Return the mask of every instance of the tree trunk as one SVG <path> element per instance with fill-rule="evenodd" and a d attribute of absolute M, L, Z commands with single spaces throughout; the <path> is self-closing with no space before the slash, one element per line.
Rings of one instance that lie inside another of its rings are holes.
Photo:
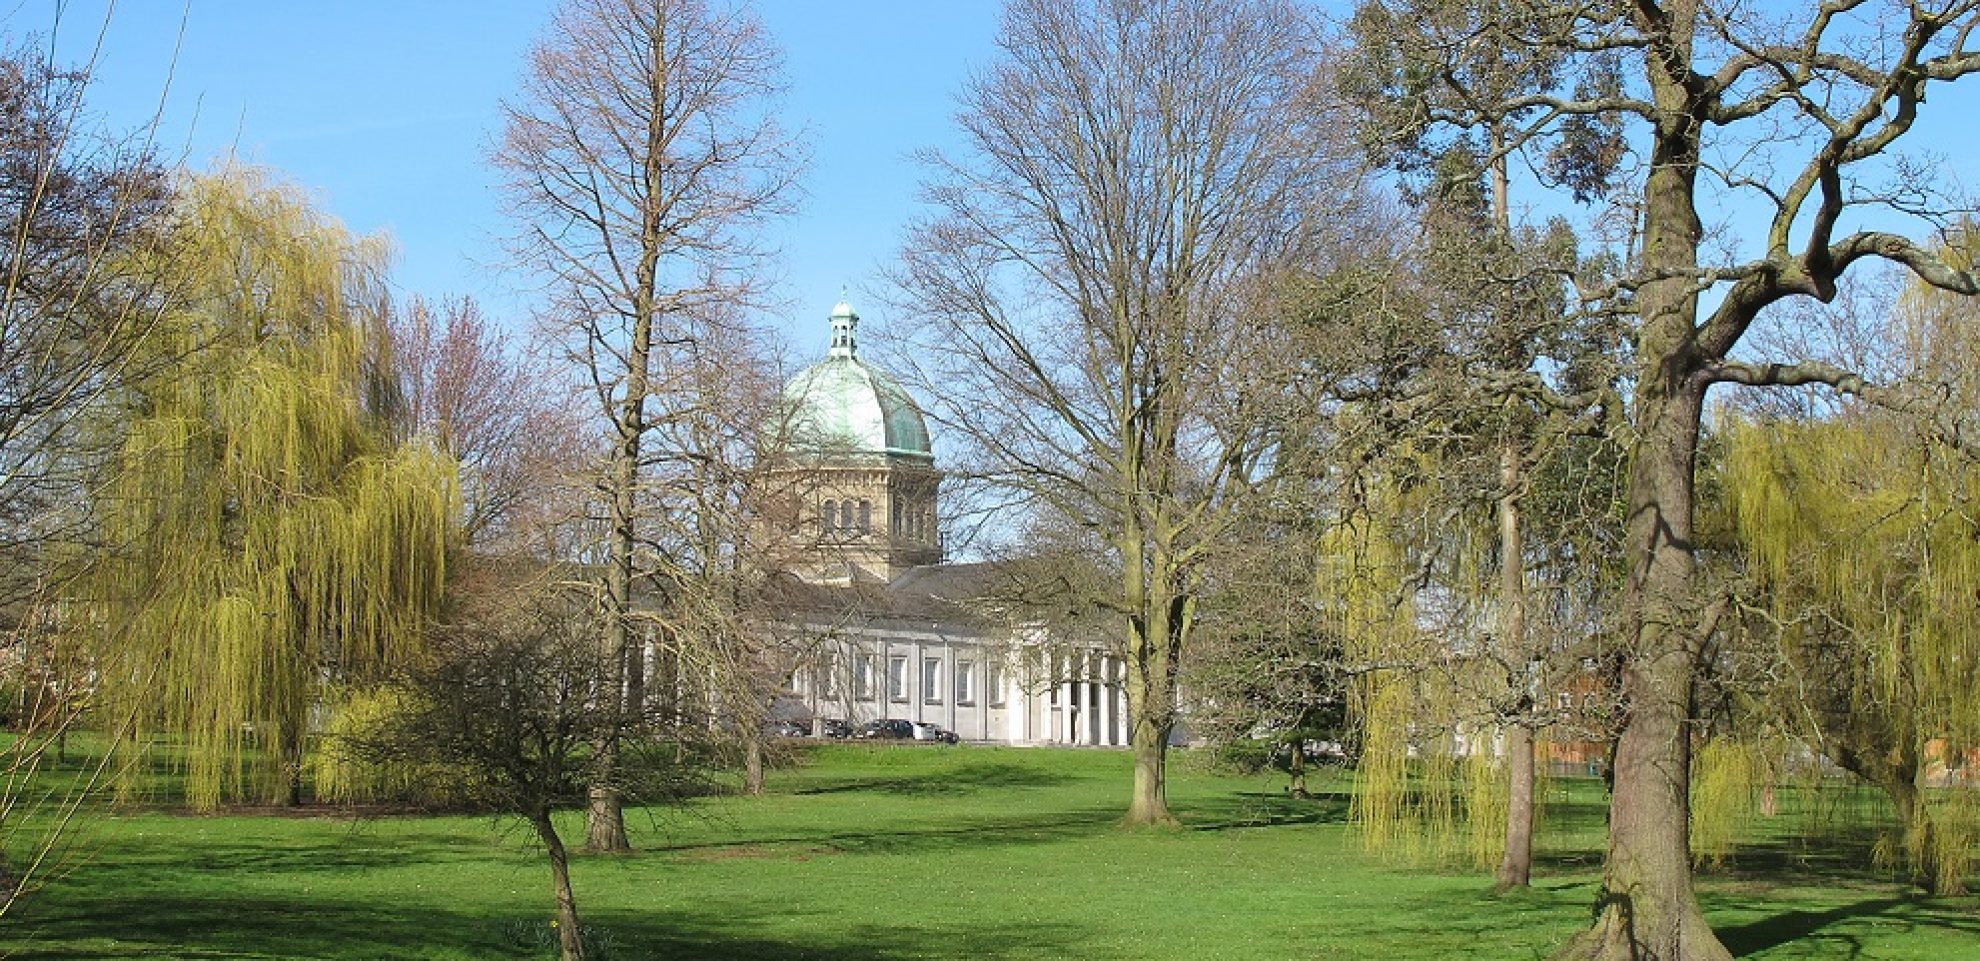
<path fill-rule="evenodd" d="M 744 793 L 749 796 L 762 796 L 764 792 L 764 755 L 763 738 L 759 728 L 758 732 L 745 734 L 744 739 Z"/>
<path fill-rule="evenodd" d="M 631 850 L 624 820 L 622 795 L 616 788 L 595 783 L 587 791 L 586 850 L 599 853 L 623 853 Z"/>
<path fill-rule="evenodd" d="M 1650 92 L 1657 110 L 1643 195 L 1641 275 L 1648 278 L 1638 289 L 1637 378 L 1633 403 L 1637 432 L 1629 467 L 1622 670 L 1623 726 L 1615 748 L 1608 851 L 1596 925 L 1563 947 L 1559 957 L 1643 961 L 1729 961 L 1731 956 L 1704 921 L 1693 887 L 1689 846 L 1689 786 L 1696 681 L 1707 635 L 1695 590 L 1693 524 L 1695 461 L 1706 382 L 1698 374 L 1708 361 L 1698 340 L 1698 253 L 1705 234 L 1695 204 L 1702 126 L 1710 106 L 1689 70 L 1692 31 L 1700 15 L 1696 2 L 1676 2 L 1648 28 L 1671 40 L 1649 71 Z"/>
<path fill-rule="evenodd" d="M 1702 388 L 1679 389 L 1658 398 L 1658 384 L 1645 391 L 1656 403 L 1639 407 L 1641 440 L 1631 466 L 1630 577 L 1626 622 L 1633 631 L 1621 679 L 1627 714 L 1614 754 L 1608 853 L 1596 925 L 1566 945 L 1558 957 L 1613 961 L 1728 961 L 1731 956 L 1706 924 L 1693 889 L 1689 845 L 1688 796 L 1695 678 L 1703 642 L 1692 597 L 1691 492 Z"/>
<path fill-rule="evenodd" d="M 1890 776 L 1880 779 L 1880 785 L 1892 800 L 1902 829 L 1902 840 L 1914 880 L 1931 896 L 1964 895 L 1964 886 L 1958 878 L 1942 878 L 1940 853 L 1937 849 L 1936 829 L 1925 800 L 1914 781 L 1892 772 Z"/>
<path fill-rule="evenodd" d="M 569 877 L 567 852 L 555 828 L 549 810 L 545 809 L 532 813 L 530 820 L 548 851 L 552 871 L 557 910 L 556 926 L 559 936 L 561 961 L 582 961 L 584 954 L 580 923 Z"/>
<path fill-rule="evenodd" d="M 1532 835 L 1534 819 L 1535 749 L 1533 730 L 1525 724 L 1512 724 L 1505 732 L 1508 763 L 1508 809 L 1505 830 L 1505 849 L 1496 876 L 1495 889 L 1500 892 L 1530 885 L 1532 857 Z"/>
<path fill-rule="evenodd" d="M 625 684 L 628 726 L 644 734 L 651 733 L 647 721 L 651 718 L 647 679 L 647 660 L 653 645 L 648 635 L 643 632 L 629 632 L 627 643 L 626 680 Z"/>
<path fill-rule="evenodd" d="M 1166 803 L 1166 754 L 1174 720 L 1174 658 L 1178 625 L 1176 613 L 1182 598 L 1166 588 L 1168 571 L 1153 539 L 1136 520 L 1140 499 L 1129 494 L 1123 516 L 1127 518 L 1120 540 L 1123 563 L 1123 584 L 1127 610 L 1126 678 L 1129 694 L 1130 745 L 1134 760 L 1130 805 L 1122 824 L 1127 827 L 1170 826 L 1177 824 Z"/>
<path fill-rule="evenodd" d="M 281 736 L 281 751 L 282 803 L 291 808 L 300 807 L 303 802 L 304 725 L 300 722 L 287 725 Z"/>
<path fill-rule="evenodd" d="M 616 719 L 596 746 L 596 781 L 588 788 L 587 849 L 597 852 L 623 852 L 631 850 L 624 823 L 622 796 L 615 782 L 620 738 L 631 715 L 629 662 L 636 651 L 629 623 L 639 509 L 638 499 L 642 442 L 647 426 L 643 417 L 653 339 L 653 311 L 650 282 L 655 254 L 650 244 L 645 247 L 640 265 L 642 285 L 635 298 L 637 310 L 626 360 L 625 394 L 614 417 L 616 439 L 608 478 L 611 526 L 605 589 L 607 608 L 601 654 L 608 665 L 608 696 L 617 702 L 603 707 L 615 713 Z"/>
<path fill-rule="evenodd" d="M 1290 743 L 1289 771 L 1291 778 L 1289 786 L 1289 794 L 1296 799 L 1308 799 L 1310 795 L 1307 789 L 1304 762 L 1304 738 Z"/>
<path fill-rule="evenodd" d="M 1170 724 L 1156 718 L 1136 705 L 1131 707 L 1131 748 L 1134 760 L 1131 803 L 1122 824 L 1131 827 L 1156 826 L 1173 826 L 1178 824 L 1166 806 L 1166 755 Z"/>
<path fill-rule="evenodd" d="M 1500 490 L 1497 504 L 1500 533 L 1500 645 L 1506 663 L 1532 665 L 1535 655 L 1529 649 L 1526 624 L 1527 605 L 1521 501 L 1524 483 L 1524 456 L 1513 430 L 1520 413 L 1518 400 L 1510 398 L 1504 407 L 1508 418 L 1500 449 Z M 1532 714 L 1532 675 L 1512 677 L 1513 684 L 1524 686 L 1513 694 L 1518 716 L 1506 730 L 1508 792 L 1504 850 L 1494 886 L 1500 892 L 1529 885 L 1531 875 L 1534 772 L 1534 736 L 1526 718 Z M 1503 162 L 1494 166 L 1496 208 L 1505 216 Z"/>
<path fill-rule="evenodd" d="M 1837 759 L 1846 769 L 1882 789 L 1893 803 L 1902 834 L 1902 845 L 1912 879 L 1931 896 L 1963 896 L 1966 892 L 1962 871 L 1946 871 L 1937 828 L 1926 800 L 1916 783 L 1921 767 L 1914 740 L 1896 734 L 1888 718 L 1874 708 L 1860 712 L 1872 718 L 1866 724 L 1853 717 L 1846 722 L 1857 739 L 1857 745 L 1843 746 Z M 1869 739 L 1876 730 L 1891 732 L 1892 746 L 1885 748 Z"/>

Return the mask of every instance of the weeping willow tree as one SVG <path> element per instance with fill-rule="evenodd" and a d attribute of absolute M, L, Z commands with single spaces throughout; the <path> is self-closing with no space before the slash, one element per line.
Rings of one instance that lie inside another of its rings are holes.
<path fill-rule="evenodd" d="M 387 432 L 389 345 L 382 339 L 383 242 L 353 236 L 311 207 L 300 191 L 253 169 L 234 168 L 188 180 L 179 196 L 172 253 L 156 266 L 175 293 L 150 347 L 178 362 L 138 368 L 159 371 L 130 385 L 125 438 L 100 506 L 110 557 L 83 585 L 96 635 L 139 654 L 119 661 L 148 667 L 104 676 L 104 694 L 142 719 L 131 735 L 140 746 L 161 743 L 184 770 L 187 802 L 203 810 L 229 799 L 299 800 L 308 735 L 329 704 L 332 685 L 365 677 L 418 651 L 421 624 L 441 598 L 456 493 L 453 466 L 426 445 L 394 445 Z"/>
<path fill-rule="evenodd" d="M 1442 628 L 1446 594 L 1428 585 L 1432 563 L 1416 530 L 1438 526 L 1449 518 L 1431 516 L 1437 504 L 1433 491 L 1406 478 L 1434 465 L 1421 454 L 1405 451 L 1395 457 L 1399 473 L 1368 479 L 1357 487 L 1338 523 L 1323 535 L 1316 596 L 1325 599 L 1329 631 L 1341 638 L 1351 683 L 1347 705 L 1360 739 L 1351 817 L 1368 849 L 1434 859 L 1457 854 L 1484 868 L 1502 857 L 1508 796 L 1503 760 L 1494 749 L 1490 725 L 1480 724 L 1480 692 L 1470 684 L 1469 653 Z M 1455 550 L 1449 556 L 1471 559 L 1476 550 Z"/>
<path fill-rule="evenodd" d="M 1933 792 L 1928 785 L 1947 778 L 1980 739 L 1980 535 L 1980 477 L 1960 454 L 1941 445 L 1905 439 L 1908 433 L 1891 416 L 1854 410 L 1835 420 L 1815 422 L 1744 422 L 1734 425 L 1725 475 L 1739 540 L 1767 596 L 1768 613 L 1791 684 L 1784 715 L 1827 756 L 1890 795 L 1901 827 L 1900 851 L 1918 881 L 1934 893 L 1960 893 L 1972 863 L 1974 828 L 1971 790 Z"/>

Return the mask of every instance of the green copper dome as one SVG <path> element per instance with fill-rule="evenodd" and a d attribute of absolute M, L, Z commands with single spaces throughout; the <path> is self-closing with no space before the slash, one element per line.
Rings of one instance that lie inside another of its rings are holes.
<path fill-rule="evenodd" d="M 933 460 L 925 419 L 915 403 L 902 387 L 882 371 L 857 358 L 855 337 L 858 315 L 842 300 L 831 313 L 832 341 L 827 358 L 801 371 L 785 386 L 784 397 L 793 412 L 793 433 L 797 446 L 810 451 L 834 455 L 900 455 Z"/>

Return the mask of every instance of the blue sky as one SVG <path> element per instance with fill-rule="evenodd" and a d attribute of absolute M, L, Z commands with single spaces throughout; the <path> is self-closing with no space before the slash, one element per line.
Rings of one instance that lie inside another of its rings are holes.
<path fill-rule="evenodd" d="M 0 0 L 0 29 L 12 42 L 54 30 L 61 60 L 85 63 L 103 30 L 89 105 L 113 129 L 139 128 L 150 118 L 169 79 L 159 133 L 163 153 L 200 168 L 229 151 L 279 170 L 355 231 L 388 233 L 398 245 L 394 278 L 403 294 L 474 297 L 520 328 L 526 311 L 525 278 L 504 273 L 498 237 L 507 230 L 485 150 L 500 131 L 499 103 L 515 90 L 526 51 L 548 18 L 551 0 L 123 0 L 103 27 L 106 0 Z M 872 322 L 880 304 L 861 291 L 874 288 L 916 209 L 917 149 L 953 142 L 955 98 L 971 74 L 991 61 L 998 0 L 758 0 L 753 4 L 787 55 L 786 126 L 803 131 L 812 155 L 801 213 L 780 231 L 784 255 L 777 314 L 798 359 L 823 352 L 829 308 L 846 286 Z M 1980 138 L 1980 79 L 1936 90 L 1906 148 L 1938 155 L 1937 175 L 1973 192 Z"/>
<path fill-rule="evenodd" d="M 398 247 L 393 278 L 403 294 L 474 296 L 521 325 L 527 278 L 504 274 L 499 237 L 508 229 L 485 155 L 501 128 L 499 103 L 515 91 L 527 50 L 548 19 L 551 2 L 199 0 L 123 0 L 103 28 L 104 0 L 0 0 L 0 28 L 12 42 L 53 31 L 61 60 L 84 63 L 104 31 L 88 105 L 111 129 L 136 129 L 150 118 L 169 79 L 158 136 L 163 152 L 197 168 L 228 152 L 276 168 L 356 232 L 386 232 Z M 993 0 L 821 2 L 817 0 L 775 0 L 753 4 L 786 54 L 786 125 L 804 132 L 812 156 L 801 211 L 780 233 L 784 253 L 778 312 L 799 358 L 824 351 L 828 313 L 844 285 L 857 303 L 877 303 L 859 292 L 876 284 L 914 210 L 919 171 L 911 152 L 952 138 L 955 97 L 972 70 L 989 61 L 1000 5 Z"/>

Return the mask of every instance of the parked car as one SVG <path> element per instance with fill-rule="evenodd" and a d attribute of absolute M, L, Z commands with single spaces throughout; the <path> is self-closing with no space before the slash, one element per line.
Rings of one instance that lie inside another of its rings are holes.
<path fill-rule="evenodd" d="M 810 737 L 812 729 L 811 724 L 807 722 L 793 719 L 785 719 L 772 722 L 767 726 L 770 734 L 779 737 Z"/>
<path fill-rule="evenodd" d="M 818 720 L 819 728 L 822 737 L 836 739 L 844 739 L 853 737 L 856 733 L 851 724 L 840 718 L 824 718 Z"/>
<path fill-rule="evenodd" d="M 933 723 L 921 722 L 913 722 L 913 739 L 920 741 L 929 741 L 941 743 L 955 744 L 960 740 L 957 734 Z"/>
<path fill-rule="evenodd" d="M 856 737 L 863 739 L 913 739 L 915 736 L 914 723 L 904 719 L 877 719 L 868 722 L 858 730 Z"/>

